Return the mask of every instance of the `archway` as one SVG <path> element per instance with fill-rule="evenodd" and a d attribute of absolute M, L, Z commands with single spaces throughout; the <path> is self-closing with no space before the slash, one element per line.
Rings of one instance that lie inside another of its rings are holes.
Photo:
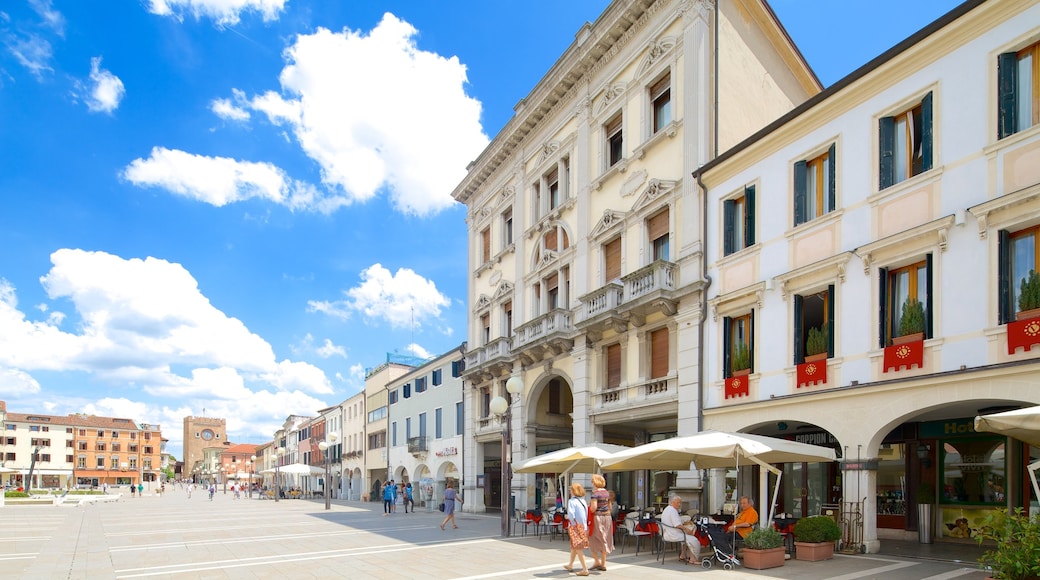
<path fill-rule="evenodd" d="M 572 382 L 559 372 L 539 378 L 529 393 L 527 408 L 520 426 L 519 445 L 522 459 L 526 459 L 575 445 L 574 426 L 574 402 Z M 517 507 L 536 507 L 540 509 L 552 509 L 555 505 L 558 492 L 566 502 L 565 480 L 555 473 L 537 473 L 533 474 L 521 474 L 514 476 L 514 486 L 519 483 L 527 490 L 524 498 L 517 497 Z M 517 462 L 521 457 L 514 457 Z"/>

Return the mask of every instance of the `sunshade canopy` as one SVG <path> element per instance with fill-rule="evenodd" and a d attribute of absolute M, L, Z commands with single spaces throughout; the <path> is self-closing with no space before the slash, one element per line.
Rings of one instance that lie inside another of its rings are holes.
<path fill-rule="evenodd" d="M 643 445 L 619 452 L 603 462 L 603 470 L 608 471 L 621 471 L 643 469 L 666 470 L 688 470 L 692 461 L 696 464 L 695 469 L 732 467 L 738 464 L 738 457 L 755 458 L 757 463 L 818 462 L 836 461 L 836 457 L 833 449 L 765 436 L 740 433 L 731 433 L 708 430 L 689 436 L 671 438 Z"/>
<path fill-rule="evenodd" d="M 1026 442 L 1031 445 L 1040 447 L 1040 406 L 1026 408 L 987 415 L 976 416 L 974 423 L 976 431 L 982 431 L 998 433 Z"/>
<path fill-rule="evenodd" d="M 630 448 L 618 445 L 599 443 L 594 443 L 587 446 L 567 448 L 536 456 L 514 466 L 513 471 L 517 473 L 554 473 L 563 474 L 572 472 L 585 473 L 598 473 L 601 468 L 601 462 L 616 453 Z"/>

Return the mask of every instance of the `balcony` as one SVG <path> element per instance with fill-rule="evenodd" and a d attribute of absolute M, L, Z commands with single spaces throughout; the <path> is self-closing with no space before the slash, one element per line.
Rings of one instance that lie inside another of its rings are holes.
<path fill-rule="evenodd" d="M 516 328 L 514 351 L 519 354 L 524 364 L 531 364 L 569 351 L 573 346 L 576 333 L 572 320 L 573 316 L 569 310 L 557 308 Z"/>
<path fill-rule="evenodd" d="M 659 311 L 671 316 L 676 312 L 679 299 L 684 295 L 695 290 L 693 286 L 684 291 L 678 290 L 679 268 L 676 263 L 658 260 L 623 277 L 620 282 L 615 280 L 579 298 L 582 304 L 576 326 L 590 334 L 593 340 L 597 340 L 607 329 L 619 333 L 624 332 L 630 323 L 640 327 L 648 315 Z"/>
<path fill-rule="evenodd" d="M 486 345 L 472 349 L 467 351 L 465 360 L 466 368 L 463 375 L 477 382 L 485 380 L 490 380 L 497 376 L 501 376 L 510 373 L 513 365 L 512 361 L 511 338 L 503 337 L 491 341 Z"/>
<path fill-rule="evenodd" d="M 622 409 L 629 411 L 635 407 L 643 407 L 661 404 L 678 403 L 677 377 L 665 377 L 646 381 L 637 384 L 602 391 L 596 394 L 595 403 L 595 412 L 608 412 Z"/>
<path fill-rule="evenodd" d="M 408 452 L 413 454 L 426 453 L 428 450 L 428 437 L 423 436 L 409 438 L 407 441 Z"/>

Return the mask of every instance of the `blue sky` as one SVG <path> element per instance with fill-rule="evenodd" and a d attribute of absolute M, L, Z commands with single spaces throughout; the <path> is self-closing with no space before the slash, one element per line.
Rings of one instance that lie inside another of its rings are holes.
<path fill-rule="evenodd" d="M 182 418 L 190 414 L 226 417 L 232 440 L 261 442 L 291 413 L 308 414 L 353 395 L 363 386 L 364 369 L 382 364 L 388 352 L 432 357 L 466 340 L 466 211 L 449 197 L 469 163 L 508 120 L 513 109 L 564 51 L 584 21 L 595 21 L 607 0 L 329 2 L 314 0 L 127 0 L 112 3 L 71 0 L 8 0 L 0 5 L 0 396 L 10 411 L 52 413 L 89 412 L 160 424 L 179 458 Z M 774 10 L 824 84 L 831 84 L 958 4 L 952 1 L 772 0 Z"/>

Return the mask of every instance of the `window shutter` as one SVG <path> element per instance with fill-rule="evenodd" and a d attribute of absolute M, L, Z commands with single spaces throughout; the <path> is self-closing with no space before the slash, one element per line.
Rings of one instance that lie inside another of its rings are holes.
<path fill-rule="evenodd" d="M 723 340 L 722 344 L 723 358 L 723 376 L 728 379 L 731 375 L 731 352 L 732 348 L 731 335 L 731 327 L 732 321 L 730 317 L 724 317 L 722 326 L 723 330 Z"/>
<path fill-rule="evenodd" d="M 543 237 L 545 249 L 549 250 L 556 251 L 558 247 L 558 243 L 557 234 L 558 229 L 554 227 L 549 230 Z"/>
<path fill-rule="evenodd" d="M 829 148 L 828 153 L 828 169 L 829 177 L 827 185 L 828 205 L 830 211 L 834 211 L 836 208 L 836 145 L 832 144 Z"/>
<path fill-rule="evenodd" d="M 933 265 L 933 255 L 930 253 L 926 255 L 926 290 L 927 294 L 925 304 L 925 338 L 933 338 L 933 276 L 934 272 Z"/>
<path fill-rule="evenodd" d="M 607 377 L 606 386 L 609 390 L 620 386 L 621 378 L 621 348 L 620 344 L 612 344 L 607 347 L 606 356 L 607 354 Z"/>
<path fill-rule="evenodd" d="M 621 278 L 621 255 L 622 241 L 620 237 L 604 245 L 605 265 L 605 283 Z"/>
<path fill-rule="evenodd" d="M 735 250 L 735 242 L 734 238 L 735 234 L 734 228 L 735 212 L 735 202 L 732 200 L 727 200 L 723 202 L 724 218 L 724 238 L 723 242 L 724 248 L 724 255 L 732 254 Z"/>
<path fill-rule="evenodd" d="M 930 91 L 923 99 L 921 104 L 922 126 L 922 157 L 921 172 L 929 171 L 933 166 L 933 95 Z"/>
<path fill-rule="evenodd" d="M 755 244 L 755 186 L 751 185 L 745 188 L 744 200 L 744 222 L 745 227 L 744 234 L 744 248 L 749 247 Z"/>
<path fill-rule="evenodd" d="M 887 268 L 878 268 L 879 280 L 879 347 L 883 348 L 887 346 L 888 332 L 888 314 L 887 309 L 888 272 Z"/>
<path fill-rule="evenodd" d="M 879 120 L 879 154 L 880 163 L 879 176 L 879 189 L 884 189 L 893 185 L 895 178 L 895 162 L 894 158 L 895 140 L 895 125 L 893 117 L 884 117 Z"/>
<path fill-rule="evenodd" d="M 491 255 L 490 228 L 488 228 L 482 231 L 482 263 L 486 263 L 490 261 Z"/>
<path fill-rule="evenodd" d="M 794 332 L 794 339 L 793 360 L 794 364 L 800 364 L 804 362 L 804 355 L 805 351 L 804 346 L 805 337 L 804 335 L 803 312 L 803 297 L 797 294 L 793 296 Z"/>
<path fill-rule="evenodd" d="M 807 180 L 806 172 L 807 170 L 807 162 L 803 160 L 795 163 L 794 168 L 794 225 L 796 226 L 807 221 L 806 210 Z"/>
<path fill-rule="evenodd" d="M 648 220 L 649 240 L 653 241 L 668 234 L 669 230 L 669 211 L 666 209 Z"/>
<path fill-rule="evenodd" d="M 748 344 L 748 348 L 750 367 L 750 371 L 753 375 L 755 371 L 755 349 L 754 345 L 755 341 L 754 339 L 755 331 L 754 332 L 755 324 L 755 311 L 753 308 L 749 315 Z"/>
<path fill-rule="evenodd" d="M 1013 320 L 1015 315 L 1015 306 L 1012 302 L 1011 281 L 1011 251 L 1010 233 L 1006 230 L 998 230 L 998 324 L 1005 324 Z"/>
<path fill-rule="evenodd" d="M 1013 52 L 998 55 L 998 138 L 1003 138 L 1016 132 L 1018 124 L 1017 115 L 1017 97 L 1016 93 L 1018 61 L 1017 54 Z"/>
<path fill-rule="evenodd" d="M 834 358 L 834 330 L 835 320 L 834 315 L 835 285 L 828 285 L 827 306 L 827 326 L 826 326 L 828 334 L 827 338 L 828 358 Z"/>
<path fill-rule="evenodd" d="M 661 378 L 667 376 L 668 372 L 668 328 L 663 328 L 651 332 L 651 379 Z"/>

